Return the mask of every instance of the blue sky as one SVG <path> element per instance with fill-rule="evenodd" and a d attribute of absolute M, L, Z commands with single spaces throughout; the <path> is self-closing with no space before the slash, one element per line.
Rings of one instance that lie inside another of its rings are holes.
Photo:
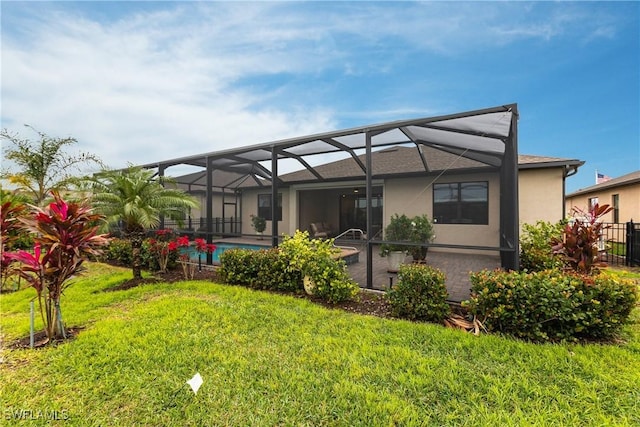
<path fill-rule="evenodd" d="M 274 140 L 392 120 L 447 114 L 511 103 L 519 103 L 519 153 L 581 159 L 587 162 L 566 184 L 569 192 L 595 184 L 595 170 L 614 177 L 640 169 L 640 3 L 636 2 L 256 2 L 1 2 L 2 127 L 32 137 L 22 125 L 27 123 L 52 136 L 73 136 L 79 140 L 78 149 L 95 153 L 113 168 Z"/>

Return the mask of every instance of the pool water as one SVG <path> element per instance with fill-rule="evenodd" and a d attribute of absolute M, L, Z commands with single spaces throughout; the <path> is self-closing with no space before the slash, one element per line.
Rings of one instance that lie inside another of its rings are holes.
<path fill-rule="evenodd" d="M 216 250 L 212 253 L 213 264 L 220 264 L 220 256 L 225 250 L 232 249 L 244 249 L 255 250 L 268 249 L 268 246 L 255 245 L 251 244 L 235 243 L 230 243 L 214 242 L 213 244 L 216 246 Z M 198 254 L 194 247 L 187 248 L 183 248 L 183 253 L 189 253 L 190 261 L 194 262 L 198 262 Z M 206 263 L 206 255 L 201 253 L 201 261 L 203 264 Z"/>

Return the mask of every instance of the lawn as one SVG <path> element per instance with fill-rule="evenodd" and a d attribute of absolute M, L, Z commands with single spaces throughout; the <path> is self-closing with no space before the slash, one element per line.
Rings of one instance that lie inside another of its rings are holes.
<path fill-rule="evenodd" d="M 72 426 L 279 425 L 313 426 L 512 425 L 574 426 L 640 425 L 640 310 L 634 310 L 634 323 L 623 330 L 624 343 L 612 345 L 593 344 L 537 345 L 491 335 L 475 336 L 439 326 L 365 316 L 319 306 L 305 299 L 204 282 L 147 285 L 123 291 L 101 292 L 131 277 L 129 271 L 93 263 L 88 274 L 67 290 L 61 305 L 67 324 L 86 327 L 75 339 L 59 346 L 36 350 L 11 350 L 6 344 L 28 333 L 28 304 L 35 292 L 31 289 L 0 296 L 1 322 L 5 345 L 0 365 L 2 421 L 14 422 L 21 417 L 32 425 L 46 425 L 53 416 L 61 419 L 53 424 Z M 185 382 L 198 371 L 205 382 L 195 395 Z"/>

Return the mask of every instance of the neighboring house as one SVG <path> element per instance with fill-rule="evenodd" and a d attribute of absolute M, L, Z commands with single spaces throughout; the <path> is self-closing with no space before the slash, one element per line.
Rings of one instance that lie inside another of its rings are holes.
<path fill-rule="evenodd" d="M 629 221 L 640 222 L 640 171 L 636 171 L 571 193 L 565 197 L 565 202 L 567 213 L 571 213 L 574 208 L 584 211 L 588 211 L 593 205 L 597 204 L 602 205 L 607 204 L 613 207 L 613 210 L 603 217 L 603 222 L 618 223 L 624 223 Z"/>

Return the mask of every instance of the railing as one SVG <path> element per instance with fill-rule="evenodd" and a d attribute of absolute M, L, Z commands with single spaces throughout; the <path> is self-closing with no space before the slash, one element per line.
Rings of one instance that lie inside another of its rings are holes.
<path fill-rule="evenodd" d="M 351 236 L 351 240 L 356 240 L 356 236 L 358 235 L 360 240 L 362 241 L 366 240 L 366 234 L 363 230 L 359 229 L 352 228 L 345 231 L 336 236 L 334 239 L 334 246 L 341 249 L 360 250 L 354 247 L 335 244 L 335 242 L 342 237 Z"/>
<path fill-rule="evenodd" d="M 164 224 L 164 229 L 171 229 L 181 234 L 191 234 L 203 237 L 208 234 L 207 227 L 206 218 L 189 218 L 182 221 L 178 221 L 165 219 Z M 241 235 L 242 223 L 239 218 L 229 217 L 231 218 L 223 218 L 217 217 L 212 219 L 212 227 L 209 234 L 222 236 L 233 235 Z"/>
<path fill-rule="evenodd" d="M 640 225 L 630 221 L 626 223 L 603 223 L 602 236 L 599 246 L 602 260 L 613 266 L 640 266 Z"/>

